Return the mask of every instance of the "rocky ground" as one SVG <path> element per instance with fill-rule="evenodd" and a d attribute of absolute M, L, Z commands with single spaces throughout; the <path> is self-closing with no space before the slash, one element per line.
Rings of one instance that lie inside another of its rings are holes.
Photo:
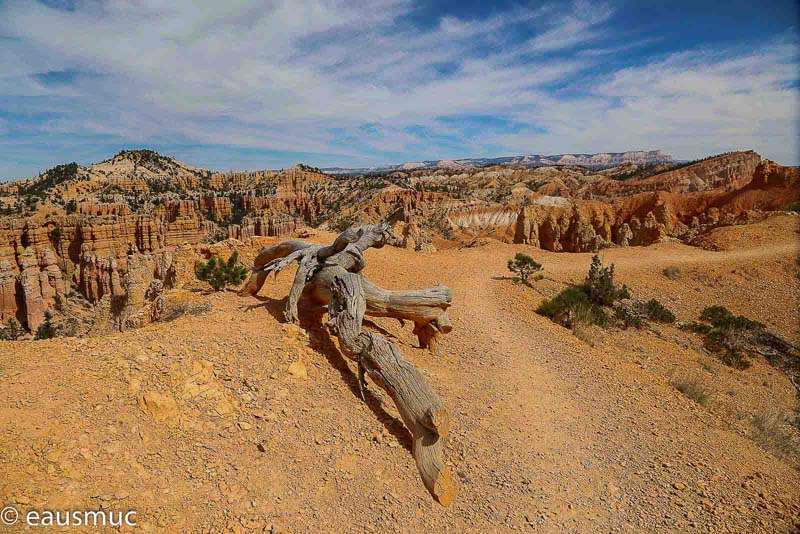
<path fill-rule="evenodd" d="M 365 275 L 388 289 L 421 288 L 440 282 L 453 288 L 453 332 L 442 339 L 439 356 L 415 348 L 416 336 L 393 320 L 375 320 L 371 325 L 399 344 L 406 357 L 423 370 L 450 410 L 452 422 L 447 454 L 461 486 L 457 501 L 448 509 L 434 503 L 421 483 L 409 449 L 410 440 L 390 399 L 372 385 L 365 404 L 358 396 L 355 371 L 311 316 L 298 328 L 279 321 L 291 276 L 268 282 L 257 298 L 188 288 L 167 294 L 172 307 L 185 312 L 174 320 L 104 337 L 0 342 L 0 502 L 26 509 L 135 509 L 142 532 L 304 531 L 592 532 L 789 532 L 800 527 L 800 492 L 796 457 L 782 456 L 757 439 L 751 419 L 770 410 L 797 412 L 798 401 L 787 376 L 760 360 L 744 372 L 728 368 L 704 352 L 699 338 L 669 325 L 637 330 L 592 330 L 582 339 L 533 312 L 542 299 L 585 277 L 592 254 L 559 254 L 485 239 L 480 246 L 422 254 L 390 247 L 368 251 Z M 659 298 L 683 321 L 694 320 L 705 306 L 720 304 L 798 342 L 797 217 L 781 216 L 750 226 L 725 228 L 706 236 L 705 249 L 677 243 L 604 250 L 603 259 L 616 265 L 617 278 L 641 298 Z M 545 278 L 529 288 L 507 279 L 506 260 L 521 250 L 545 265 Z M 669 382 L 685 374 L 704 384 L 712 394 L 704 406 L 684 396 Z M 334 236 L 322 232 L 312 239 L 328 243 Z M 662 274 L 666 267 L 678 268 L 672 279 Z"/>

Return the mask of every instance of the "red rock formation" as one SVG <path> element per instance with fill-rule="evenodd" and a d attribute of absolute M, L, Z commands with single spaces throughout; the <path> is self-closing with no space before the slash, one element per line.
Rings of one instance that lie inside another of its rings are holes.
<path fill-rule="evenodd" d="M 324 211 L 324 198 L 322 193 L 317 193 L 313 195 L 303 193 L 296 195 L 274 196 L 262 197 L 249 195 L 242 197 L 242 206 L 245 212 L 252 213 L 286 214 L 301 218 L 309 223 L 316 222 Z"/>
<path fill-rule="evenodd" d="M 257 236 L 269 237 L 287 235 L 296 232 L 305 225 L 303 221 L 297 218 L 285 215 L 248 217 L 244 218 L 241 225 L 232 225 L 228 227 L 228 237 L 234 239 L 243 240 Z"/>
<path fill-rule="evenodd" d="M 366 223 L 377 223 L 396 213 L 403 213 L 408 214 L 415 213 L 423 217 L 438 209 L 445 208 L 456 204 L 451 197 L 437 192 L 420 191 L 393 186 L 381 189 L 373 194 L 366 200 L 353 199 L 357 219 Z M 358 194 L 363 196 L 363 192 Z"/>
<path fill-rule="evenodd" d="M 205 235 L 203 223 L 195 217 L 179 216 L 180 208 L 169 212 L 175 219 L 157 219 L 152 216 L 90 217 L 76 215 L 43 224 L 15 221 L 8 222 L 0 230 L 0 316 L 4 322 L 14 316 L 33 331 L 41 324 L 45 311 L 53 307 L 56 294 L 64 293 L 67 285 L 72 284 L 91 302 L 96 302 L 106 295 L 121 295 L 126 292 L 121 280 L 127 270 L 127 258 L 131 255 L 158 252 L 183 243 L 200 243 Z"/>
<path fill-rule="evenodd" d="M 205 240 L 228 238 L 242 240 L 295 233 L 304 225 L 316 225 L 331 217 L 348 216 L 367 223 L 391 218 L 406 245 L 417 250 L 429 250 L 434 233 L 451 240 L 468 235 L 489 236 L 557 251 L 584 252 L 611 246 L 645 245 L 674 237 L 688 242 L 713 227 L 759 220 L 766 210 L 782 209 L 800 193 L 800 171 L 763 160 L 752 151 L 729 154 L 642 179 L 621 180 L 575 168 L 533 169 L 498 167 L 452 172 L 442 170 L 399 173 L 388 178 L 335 179 L 302 165 L 282 172 L 212 173 L 143 151 L 124 153 L 88 169 L 78 168 L 76 176 L 56 185 L 54 200 L 29 219 L 6 218 L 0 224 L 0 322 L 14 317 L 33 328 L 40 324 L 46 311 L 54 307 L 56 296 L 73 287 L 94 303 L 121 296 L 142 303 L 148 282 L 176 276 L 176 254 Z M 147 194 L 124 197 L 133 205 L 145 206 L 147 213 L 131 214 L 126 203 L 79 202 L 76 214 L 58 217 L 65 198 L 81 198 L 110 184 Z M 0 187 L 3 194 L 19 195 L 36 180 Z M 238 225 L 220 226 L 234 215 L 244 215 Z M 411 189 L 409 184 L 437 191 Z M 193 267 L 182 267 L 188 277 Z M 224 195 L 237 191 L 235 199 Z"/>
<path fill-rule="evenodd" d="M 610 203 L 582 200 L 562 202 L 558 205 L 533 204 L 519 209 L 514 232 L 514 242 L 531 244 L 552 251 L 587 252 L 614 245 L 626 246 L 647 245 L 670 238 L 689 240 L 698 234 L 719 226 L 745 223 L 763 219 L 763 210 L 780 209 L 797 196 L 800 183 L 797 169 L 776 166 L 773 162 L 764 162 L 756 167 L 751 180 L 743 180 L 748 184 L 734 191 L 714 190 L 685 194 L 666 192 L 641 193 L 620 198 Z M 504 214 L 508 208 L 497 208 Z"/>
<path fill-rule="evenodd" d="M 202 196 L 200 203 L 202 211 L 213 220 L 218 221 L 222 221 L 230 218 L 232 214 L 231 200 L 227 197 L 217 196 Z"/>
<path fill-rule="evenodd" d="M 12 317 L 22 322 L 17 315 L 18 308 L 17 299 L 18 292 L 17 287 L 18 278 L 16 265 L 13 266 L 8 260 L 0 260 L 0 322 L 8 322 Z"/>
<path fill-rule="evenodd" d="M 716 189 L 731 190 L 742 188 L 750 182 L 762 158 L 753 151 L 747 151 L 728 154 L 697 163 L 675 170 L 638 180 L 617 180 L 606 178 L 593 183 L 581 196 L 589 195 L 611 197 L 616 197 L 646 192 L 662 191 L 673 193 L 689 193 Z"/>
<path fill-rule="evenodd" d="M 85 215 L 96 216 L 104 216 L 115 215 L 122 216 L 131 214 L 131 211 L 128 205 L 124 203 L 97 203 L 90 201 L 86 201 L 77 204 L 77 213 Z"/>
<path fill-rule="evenodd" d="M 613 243 L 616 219 L 614 207 L 600 202 L 585 201 L 574 204 L 552 203 L 536 203 L 523 207 L 519 211 L 514 230 L 514 242 L 530 244 L 550 251 L 584 252 L 597 250 Z"/>
<path fill-rule="evenodd" d="M 277 190 L 276 195 L 280 197 L 289 196 L 298 196 L 307 192 L 310 188 L 319 187 L 327 183 L 330 179 L 327 175 L 317 172 L 310 171 L 309 168 L 299 165 L 283 171 L 277 175 Z"/>
<path fill-rule="evenodd" d="M 0 230 L 0 318 L 5 321 L 13 317 L 36 328 L 42 323 L 46 309 L 54 304 L 55 296 L 64 292 L 64 284 L 52 241 L 52 226 L 24 225 L 15 220 Z"/>
<path fill-rule="evenodd" d="M 198 218 L 199 216 L 196 202 L 192 200 L 177 200 L 175 201 L 169 201 L 164 204 L 164 207 L 166 211 L 166 217 L 168 221 L 172 222 L 180 218 Z"/>

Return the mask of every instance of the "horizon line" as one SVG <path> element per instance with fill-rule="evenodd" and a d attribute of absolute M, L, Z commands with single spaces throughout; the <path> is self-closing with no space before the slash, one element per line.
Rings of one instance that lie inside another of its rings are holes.
<path fill-rule="evenodd" d="M 315 165 L 299 161 L 289 166 L 249 168 L 230 168 L 226 169 L 203 167 L 196 166 L 179 157 L 151 148 L 131 148 L 118 151 L 109 157 L 85 164 L 74 160 L 58 164 L 44 169 L 37 174 L 12 178 L 0 178 L 0 183 L 9 183 L 17 181 L 34 180 L 40 177 L 49 171 L 59 166 L 75 163 L 82 167 L 87 168 L 112 159 L 117 156 L 126 152 L 140 152 L 149 151 L 195 168 L 210 171 L 216 173 L 239 172 L 278 171 L 285 170 L 300 165 L 317 168 L 323 171 L 327 169 L 339 169 L 357 171 L 371 169 L 379 169 L 411 163 L 431 163 L 443 161 L 492 160 L 521 157 L 532 157 L 536 156 L 546 158 L 557 156 L 593 156 L 603 154 L 624 154 L 634 152 L 641 152 L 646 153 L 659 152 L 671 158 L 674 163 L 684 163 L 692 161 L 699 161 L 713 157 L 738 152 L 757 152 L 753 149 L 745 149 L 716 152 L 700 158 L 690 159 L 682 159 L 660 149 L 651 149 L 645 150 L 637 149 L 618 151 L 582 152 L 567 152 L 555 154 L 531 153 L 491 156 L 475 156 L 459 158 L 419 159 L 413 159 L 397 163 L 384 163 L 372 165 L 359 166 Z M 796 167 L 793 165 L 785 165 L 775 162 L 788 167 Z M 569 164 L 553 164 L 560 166 Z M 764 159 L 768 159 L 760 155 Z"/>

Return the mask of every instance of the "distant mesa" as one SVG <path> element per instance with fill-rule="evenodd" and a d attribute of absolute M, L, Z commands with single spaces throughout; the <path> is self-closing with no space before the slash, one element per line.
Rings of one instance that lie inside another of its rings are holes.
<path fill-rule="evenodd" d="M 492 158 L 473 158 L 450 160 L 435 160 L 419 162 L 410 162 L 394 165 L 388 165 L 372 167 L 348 168 L 334 167 L 322 168 L 323 171 L 332 174 L 364 174 L 390 172 L 396 170 L 400 171 L 426 169 L 453 169 L 457 168 L 470 169 L 498 165 L 507 165 L 531 167 L 576 165 L 594 169 L 599 169 L 617 166 L 627 163 L 638 164 L 665 163 L 676 163 L 673 157 L 659 150 L 651 151 L 633 151 L 618 153 L 541 155 L 528 155 Z"/>

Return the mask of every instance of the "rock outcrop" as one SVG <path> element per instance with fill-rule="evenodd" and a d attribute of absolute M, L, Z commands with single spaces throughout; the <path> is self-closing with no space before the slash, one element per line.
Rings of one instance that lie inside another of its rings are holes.
<path fill-rule="evenodd" d="M 214 221 L 222 221 L 228 219 L 232 216 L 232 208 L 231 201 L 228 197 L 214 196 L 203 196 L 200 201 L 200 206 L 205 215 Z"/>
<path fill-rule="evenodd" d="M 616 197 L 648 192 L 662 191 L 679 194 L 713 190 L 729 191 L 739 189 L 747 185 L 752 179 L 761 161 L 761 157 L 753 151 L 729 153 L 728 154 L 643 179 L 618 180 L 606 178 L 593 183 L 580 193 L 583 198 L 591 196 Z"/>
<path fill-rule="evenodd" d="M 182 268 L 176 259 L 183 248 L 226 239 L 245 240 L 294 234 L 303 227 L 331 223 L 390 221 L 407 249 L 430 251 L 449 242 L 473 243 L 476 237 L 489 237 L 563 252 L 586 252 L 612 246 L 646 245 L 667 239 L 692 240 L 715 227 L 761 220 L 769 210 L 782 210 L 800 194 L 800 170 L 761 160 L 753 151 L 726 154 L 677 167 L 656 153 L 598 154 L 590 157 L 561 155 L 552 167 L 533 167 L 522 161 L 476 168 L 468 165 L 410 166 L 381 176 L 333 177 L 302 164 L 283 171 L 220 173 L 194 168 L 150 151 L 127 151 L 88 168 L 69 163 L 47 171 L 38 178 L 0 186 L 4 217 L 0 217 L 0 323 L 13 317 L 34 330 L 62 297 L 76 293 L 91 304 L 114 301 L 119 328 L 128 320 L 125 310 L 145 304 L 145 292 L 153 280 L 168 289 Z M 618 159 L 625 165 L 601 172 L 578 165 L 604 165 Z"/>
<path fill-rule="evenodd" d="M 611 202 L 577 200 L 554 203 L 534 200 L 531 204 L 519 208 L 514 231 L 513 242 L 530 244 L 547 250 L 574 252 L 588 252 L 611 246 L 632 246 L 647 245 L 671 238 L 689 241 L 699 234 L 717 227 L 763 220 L 769 210 L 781 209 L 799 194 L 800 182 L 800 171 L 766 161 L 755 166 L 750 177 L 739 178 L 745 185 L 740 188 L 707 189 L 699 192 L 681 194 L 668 191 L 635 194 L 618 198 Z"/>
<path fill-rule="evenodd" d="M 297 231 L 305 225 L 304 220 L 285 214 L 272 216 L 264 215 L 265 216 L 248 217 L 243 220 L 241 225 L 232 225 L 227 227 L 228 238 L 243 240 L 257 236 L 274 237 L 288 235 Z"/>

